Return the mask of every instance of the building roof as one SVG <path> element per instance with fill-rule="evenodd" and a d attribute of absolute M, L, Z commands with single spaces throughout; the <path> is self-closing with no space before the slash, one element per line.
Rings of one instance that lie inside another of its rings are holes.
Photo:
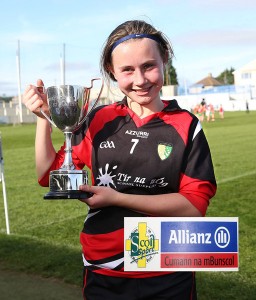
<path fill-rule="evenodd" d="M 239 68 L 232 73 L 240 72 L 253 71 L 255 71 L 256 69 L 256 59 L 248 63 L 240 68 Z"/>
<path fill-rule="evenodd" d="M 214 78 L 213 78 L 211 73 L 209 73 L 208 76 L 197 82 L 196 85 L 209 86 L 220 86 L 222 85 L 219 81 Z"/>

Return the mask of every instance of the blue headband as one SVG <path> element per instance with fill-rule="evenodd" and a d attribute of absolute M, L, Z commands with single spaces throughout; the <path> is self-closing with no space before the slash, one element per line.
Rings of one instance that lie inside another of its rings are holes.
<path fill-rule="evenodd" d="M 161 42 L 159 38 L 155 35 L 149 34 L 131 34 L 126 36 L 122 38 L 121 38 L 114 43 L 112 47 L 111 52 L 112 53 L 115 48 L 120 44 L 125 41 L 130 40 L 128 39 L 144 38 L 148 38 L 153 40 L 159 43 Z"/>

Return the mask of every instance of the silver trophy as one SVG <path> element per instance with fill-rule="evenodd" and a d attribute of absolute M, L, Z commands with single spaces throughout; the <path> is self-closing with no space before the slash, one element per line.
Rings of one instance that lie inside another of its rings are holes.
<path fill-rule="evenodd" d="M 47 99 L 50 114 L 50 118 L 41 110 L 41 112 L 51 124 L 58 128 L 64 133 L 65 139 L 65 156 L 64 161 L 60 169 L 51 171 L 49 181 L 50 190 L 44 197 L 44 199 L 85 199 L 91 196 L 91 194 L 78 190 L 80 185 L 88 184 L 88 172 L 85 170 L 77 170 L 74 165 L 72 159 L 72 146 L 71 141 L 73 132 L 79 128 L 86 119 L 91 110 L 96 107 L 103 89 L 103 81 L 97 98 L 93 100 L 90 99 L 90 93 L 94 80 L 100 80 L 100 78 L 91 79 L 91 86 L 87 88 L 82 86 L 74 85 L 68 85 L 52 86 L 46 89 Z"/>

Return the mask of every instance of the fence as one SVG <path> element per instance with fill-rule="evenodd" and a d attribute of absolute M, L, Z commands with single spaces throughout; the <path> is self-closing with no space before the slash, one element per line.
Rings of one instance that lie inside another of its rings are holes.
<path fill-rule="evenodd" d="M 224 86 L 222 87 L 218 87 L 199 93 L 193 93 L 187 94 L 178 92 L 177 96 L 172 95 L 170 96 L 163 95 L 163 99 L 170 100 L 175 98 L 178 102 L 181 107 L 186 109 L 191 110 L 192 107 L 201 102 L 203 97 L 207 103 L 211 103 L 215 106 L 216 110 L 221 104 L 226 111 L 241 110 L 246 110 L 246 102 L 249 104 L 250 110 L 256 110 L 256 90 L 252 88 L 249 89 L 244 87 L 230 86 Z M 0 124 L 16 124 L 20 123 L 20 118 L 19 103 L 11 101 L 9 102 L 0 102 Z M 118 90 L 112 89 L 112 92 L 104 88 L 99 104 L 108 104 L 115 101 L 121 100 L 123 96 Z M 22 104 L 22 119 L 23 123 L 32 123 L 36 122 L 36 116 L 32 113 Z"/>
<path fill-rule="evenodd" d="M 4 102 L 0 103 L 0 124 L 14 124 L 20 123 L 20 117 L 19 104 L 13 103 L 12 101 L 7 103 Z M 36 116 L 32 113 L 23 105 L 22 106 L 22 118 L 24 123 L 31 123 L 36 122 Z"/>

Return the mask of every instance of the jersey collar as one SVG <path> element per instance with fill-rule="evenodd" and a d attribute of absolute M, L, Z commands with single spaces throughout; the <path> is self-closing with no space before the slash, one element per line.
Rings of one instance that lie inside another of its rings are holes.
<path fill-rule="evenodd" d="M 178 110 L 181 110 L 180 106 L 178 104 L 177 100 L 175 99 L 171 100 L 162 100 L 165 105 L 163 111 L 166 112 L 170 112 Z M 126 95 L 118 104 L 119 105 L 125 106 L 128 107 L 127 99 Z"/>

